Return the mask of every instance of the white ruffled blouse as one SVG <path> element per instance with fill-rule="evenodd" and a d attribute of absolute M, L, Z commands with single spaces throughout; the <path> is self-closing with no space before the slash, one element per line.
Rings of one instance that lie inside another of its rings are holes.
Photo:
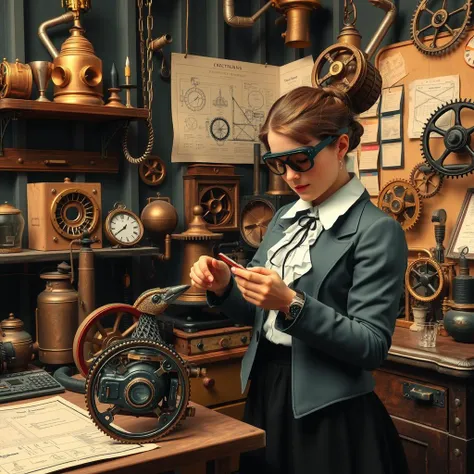
<path fill-rule="evenodd" d="M 312 267 L 310 250 L 317 240 L 322 231 L 330 229 L 339 217 L 345 214 L 359 198 L 365 189 L 357 177 L 353 176 L 350 181 L 318 206 L 312 206 L 312 202 L 307 202 L 300 199 L 295 203 L 281 219 L 294 219 L 299 211 L 304 216 L 317 218 L 316 225 L 311 226 L 307 236 L 301 244 L 297 245 L 303 235 L 303 231 L 298 218 L 284 232 L 284 237 L 276 244 L 268 250 L 265 267 L 275 271 L 282 277 L 283 262 L 289 251 L 297 246 L 287 257 L 283 281 L 289 285 L 302 276 L 309 272 Z M 275 322 L 278 310 L 270 310 L 263 327 L 265 337 L 271 342 L 284 345 L 291 346 L 291 336 L 276 329 Z M 283 250 L 277 251 L 284 246 Z"/>

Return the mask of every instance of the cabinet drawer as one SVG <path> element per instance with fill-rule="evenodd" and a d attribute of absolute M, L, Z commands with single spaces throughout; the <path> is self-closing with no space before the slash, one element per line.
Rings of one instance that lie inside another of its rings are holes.
<path fill-rule="evenodd" d="M 206 368 L 207 372 L 206 377 L 196 378 L 191 378 L 191 400 L 201 405 L 208 406 L 245 399 L 246 395 L 241 393 L 240 384 L 240 376 L 241 358 L 229 360 L 207 364 L 198 364 L 202 368 Z"/>
<path fill-rule="evenodd" d="M 447 388 L 430 384 L 380 370 L 373 373 L 376 383 L 375 391 L 391 415 L 406 419 L 411 421 L 436 428 L 444 431 L 448 431 L 448 392 Z"/>

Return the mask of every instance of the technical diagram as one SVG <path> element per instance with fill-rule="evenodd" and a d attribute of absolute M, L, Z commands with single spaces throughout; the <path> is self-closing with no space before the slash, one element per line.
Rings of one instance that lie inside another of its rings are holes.
<path fill-rule="evenodd" d="M 186 117 L 184 122 L 186 131 L 190 131 L 194 130 L 198 127 L 198 123 L 195 117 Z"/>
<path fill-rule="evenodd" d="M 238 141 L 248 141 L 253 142 L 258 140 L 258 133 L 265 119 L 265 112 L 256 110 L 255 108 L 250 108 L 250 102 L 248 107 L 244 107 L 239 104 L 234 95 L 233 88 L 232 86 L 231 88 L 233 127 L 233 140 Z M 260 91 L 251 91 L 249 94 L 249 100 L 252 93 L 252 103 L 254 107 L 256 106 L 263 107 L 264 104 L 258 105 L 261 103 L 258 98 L 260 94 L 262 102 L 264 98 Z"/>
<path fill-rule="evenodd" d="M 263 94 L 258 90 L 253 90 L 249 92 L 248 99 L 248 104 L 250 109 L 254 110 L 258 110 L 262 108 L 264 104 L 265 103 Z"/>
<path fill-rule="evenodd" d="M 206 104 L 206 96 L 203 90 L 198 87 L 199 81 L 196 77 L 191 78 L 192 87 L 186 90 L 182 99 L 187 107 L 192 111 L 196 112 L 202 110 Z"/>
<path fill-rule="evenodd" d="M 227 139 L 230 134 L 230 127 L 229 123 L 226 119 L 221 117 L 217 117 L 212 120 L 210 124 L 210 133 L 213 138 L 218 141 L 222 141 Z"/>
<path fill-rule="evenodd" d="M 221 89 L 219 89 L 219 94 L 213 102 L 213 105 L 218 108 L 223 108 L 228 106 L 228 102 L 222 95 Z"/>

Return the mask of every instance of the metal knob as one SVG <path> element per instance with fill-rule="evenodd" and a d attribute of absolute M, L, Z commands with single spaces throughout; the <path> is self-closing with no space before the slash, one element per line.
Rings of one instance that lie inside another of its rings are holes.
<path fill-rule="evenodd" d="M 213 388 L 215 384 L 215 380 L 212 378 L 208 377 L 204 377 L 202 382 L 203 382 L 204 387 L 209 388 Z"/>
<path fill-rule="evenodd" d="M 230 345 L 230 338 L 226 337 L 224 337 L 220 339 L 219 343 L 220 347 L 224 348 L 228 348 Z"/>

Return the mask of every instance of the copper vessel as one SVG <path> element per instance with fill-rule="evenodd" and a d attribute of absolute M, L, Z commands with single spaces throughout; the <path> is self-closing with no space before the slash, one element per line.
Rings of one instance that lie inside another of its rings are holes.
<path fill-rule="evenodd" d="M 23 216 L 20 210 L 16 208 L 12 205 L 6 202 L 0 205 L 0 254 L 5 253 L 16 253 L 22 251 L 22 239 L 25 223 Z"/>
<path fill-rule="evenodd" d="M 174 231 L 178 223 L 178 215 L 176 210 L 167 197 L 162 197 L 158 195 L 157 197 L 151 197 L 147 199 L 148 204 L 143 208 L 140 218 L 147 232 L 153 235 L 154 238 L 162 239 L 166 235 Z"/>
<path fill-rule="evenodd" d="M 15 63 L 9 63 L 5 57 L 0 64 L 0 99 L 6 98 L 29 99 L 32 91 L 33 78 L 31 68 L 28 64 L 20 63 L 18 59 L 16 59 Z"/>
<path fill-rule="evenodd" d="M 38 296 L 36 314 L 36 342 L 38 346 L 39 360 L 45 364 L 60 365 L 73 363 L 72 346 L 74 338 L 78 325 L 78 294 L 71 284 L 71 267 L 64 262 L 57 266 L 57 271 L 44 273 L 39 276 L 46 282 L 46 287 Z"/>
<path fill-rule="evenodd" d="M 312 10 L 320 7 L 320 0 L 272 0 L 268 2 L 263 6 L 253 15 L 249 17 L 236 16 L 234 13 L 234 6 L 235 0 L 223 0 L 223 14 L 226 23 L 234 27 L 252 27 L 259 17 L 263 15 L 270 7 L 274 7 L 277 11 L 282 14 L 281 18 L 287 22 L 287 30 L 282 35 L 287 46 L 295 48 L 305 48 L 311 46 L 310 33 L 310 18 Z"/>
<path fill-rule="evenodd" d="M 294 194 L 292 190 L 280 175 L 277 175 L 271 172 L 269 172 L 268 188 L 265 194 L 270 195 L 292 195 Z"/>
<path fill-rule="evenodd" d="M 95 55 L 93 46 L 84 35 L 85 31 L 80 24 L 80 13 L 90 10 L 90 0 L 63 0 L 63 6 L 72 11 L 43 23 L 39 28 L 38 36 L 53 58 L 54 68 L 52 74 L 52 80 L 54 84 L 54 102 L 87 105 L 103 105 L 103 84 L 102 61 Z M 74 23 L 70 31 L 71 35 L 63 44 L 59 54 L 47 34 L 47 28 L 71 21 L 72 19 Z"/>
<path fill-rule="evenodd" d="M 0 322 L 0 342 L 11 342 L 15 351 L 15 356 L 7 366 L 7 371 L 20 371 L 27 370 L 29 362 L 33 359 L 33 342 L 30 334 L 23 329 L 24 325 L 22 321 L 15 317 L 13 313 L 10 313 L 8 318 Z"/>
<path fill-rule="evenodd" d="M 207 225 L 203 218 L 203 208 L 198 205 L 193 208 L 194 219 L 189 223 L 188 229 L 184 232 L 180 234 L 172 234 L 172 239 L 184 241 L 182 269 L 181 283 L 187 285 L 191 285 L 191 281 L 189 275 L 190 267 L 198 260 L 201 255 L 206 255 L 213 256 L 213 248 L 217 240 L 221 240 L 224 234 L 220 233 L 215 233 L 208 230 Z M 189 303 L 204 303 L 206 300 L 206 292 L 193 286 L 189 286 L 190 288 L 176 300 Z"/>

